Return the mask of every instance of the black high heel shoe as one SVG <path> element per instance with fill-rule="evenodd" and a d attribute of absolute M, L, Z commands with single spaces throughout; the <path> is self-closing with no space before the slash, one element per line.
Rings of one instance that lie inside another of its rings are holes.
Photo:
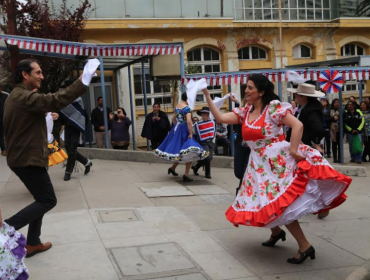
<path fill-rule="evenodd" d="M 174 176 L 178 176 L 178 172 L 177 174 L 175 171 L 170 168 L 168 170 L 168 174 L 172 174 Z"/>
<path fill-rule="evenodd" d="M 309 256 L 313 261 L 315 258 L 315 249 L 311 246 L 304 252 L 298 251 L 300 255 L 298 259 L 294 257 L 292 258 L 287 259 L 287 262 L 293 264 L 302 264 Z"/>
<path fill-rule="evenodd" d="M 185 175 L 183 175 L 183 181 L 186 182 L 193 182 L 194 180 L 189 177 L 188 177 Z"/>
<path fill-rule="evenodd" d="M 281 231 L 278 235 L 274 236 L 271 235 L 272 240 L 271 241 L 269 240 L 262 243 L 262 246 L 269 247 L 273 247 L 280 239 L 284 242 L 286 239 L 286 232 L 283 230 L 281 230 Z"/>

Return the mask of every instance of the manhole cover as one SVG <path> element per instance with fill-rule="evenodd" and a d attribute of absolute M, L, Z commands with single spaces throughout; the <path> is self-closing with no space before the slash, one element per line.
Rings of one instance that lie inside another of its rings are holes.
<path fill-rule="evenodd" d="M 142 219 L 138 218 L 141 216 L 133 210 L 119 210 L 107 211 L 99 210 L 101 211 L 97 211 L 98 217 L 99 222 L 104 223 L 117 222 L 121 222 L 138 221 Z"/>
<path fill-rule="evenodd" d="M 160 277 L 168 277 L 170 276 L 194 272 L 199 272 L 199 267 L 193 262 L 190 259 L 175 243 L 166 243 L 164 244 L 155 244 L 140 246 L 110 249 L 112 256 L 124 279 L 136 279 L 149 274 L 158 274 L 156 275 L 151 275 L 153 279 Z M 184 280 L 189 278 L 183 278 Z"/>

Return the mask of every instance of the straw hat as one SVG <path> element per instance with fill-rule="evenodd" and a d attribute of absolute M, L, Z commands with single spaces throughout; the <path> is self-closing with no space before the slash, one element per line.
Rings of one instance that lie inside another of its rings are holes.
<path fill-rule="evenodd" d="M 288 88 L 287 91 L 289 92 L 298 94 L 303 96 L 314 97 L 324 97 L 325 95 L 325 93 L 318 91 L 315 90 L 315 86 L 310 84 L 304 83 L 298 85 L 298 88 Z"/>

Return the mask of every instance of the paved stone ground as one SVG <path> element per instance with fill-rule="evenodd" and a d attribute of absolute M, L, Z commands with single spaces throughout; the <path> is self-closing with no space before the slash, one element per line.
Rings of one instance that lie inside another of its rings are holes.
<path fill-rule="evenodd" d="M 233 171 L 229 169 L 213 168 L 211 181 L 202 176 L 196 177 L 196 181 L 189 185 L 182 184 L 181 178 L 167 175 L 168 164 L 155 164 L 94 160 L 92 171 L 87 177 L 80 173 L 74 174 L 69 182 L 63 182 L 64 169 L 60 165 L 49 169 L 58 199 L 58 205 L 44 217 L 42 240 L 53 242 L 53 249 L 26 260 L 32 280 L 66 280 L 93 279 L 116 280 L 120 279 L 201 280 L 207 279 L 220 280 L 295 280 L 299 279 L 332 280 L 343 280 L 356 268 L 370 258 L 370 197 L 368 177 L 355 177 L 352 185 L 348 191 L 349 198 L 347 202 L 333 211 L 326 220 L 318 220 L 315 215 L 306 217 L 300 221 L 308 237 L 317 251 L 316 260 L 308 260 L 302 265 L 293 265 L 286 263 L 286 259 L 296 253 L 297 247 L 293 238 L 288 232 L 287 241 L 273 248 L 265 248 L 260 245 L 270 234 L 269 230 L 249 227 L 234 228 L 225 218 L 224 213 L 233 199 L 238 180 L 234 178 Z M 4 219 L 15 213 L 33 200 L 18 178 L 7 168 L 4 156 L 0 158 L 0 199 Z M 179 166 L 178 171 L 182 176 L 184 166 Z M 364 165 L 370 172 L 370 163 Z"/>

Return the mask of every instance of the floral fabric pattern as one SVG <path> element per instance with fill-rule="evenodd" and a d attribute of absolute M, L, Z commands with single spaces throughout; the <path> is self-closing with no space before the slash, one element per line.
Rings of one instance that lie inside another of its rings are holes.
<path fill-rule="evenodd" d="M 24 280 L 28 279 L 28 271 L 23 261 L 26 251 L 25 247 L 26 243 L 26 238 L 18 232 L 12 227 L 3 222 L 3 224 L 0 230 L 0 279 L 13 280 Z"/>
<path fill-rule="evenodd" d="M 316 149 L 300 144 L 298 151 L 307 159 L 299 164 L 290 155 L 290 143 L 284 141 L 282 118 L 293 111 L 290 104 L 275 100 L 271 102 L 259 120 L 251 125 L 248 118 L 251 107 L 237 108 L 234 111 L 242 125 L 243 140 L 247 143 L 251 150 L 248 166 L 243 179 L 241 187 L 233 204 L 226 213 L 227 218 L 236 225 L 247 225 L 264 227 L 276 220 L 273 226 L 281 225 L 292 222 L 307 212 L 306 206 L 316 211 L 336 207 L 333 203 L 338 204 L 344 202 L 345 198 L 344 192 L 350 183 L 351 179 L 335 171 Z M 299 211 L 291 213 L 289 205 L 299 198 L 306 199 L 305 189 L 307 184 L 312 181 L 309 177 L 310 172 L 315 176 L 319 174 L 321 180 L 333 180 L 333 192 L 321 192 L 320 183 L 315 181 L 313 187 L 319 195 L 314 206 L 306 205 L 302 209 L 298 207 Z M 288 208 L 289 218 L 283 217 L 285 212 Z M 330 195 L 330 200 L 326 199 L 325 195 Z"/>

